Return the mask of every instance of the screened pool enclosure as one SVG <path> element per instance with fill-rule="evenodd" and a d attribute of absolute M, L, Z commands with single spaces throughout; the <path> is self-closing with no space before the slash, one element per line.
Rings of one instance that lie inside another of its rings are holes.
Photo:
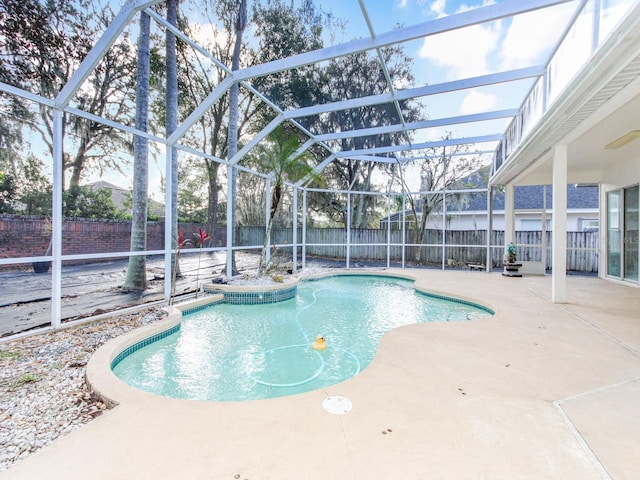
<path fill-rule="evenodd" d="M 335 267 L 466 268 L 480 264 L 485 272 L 501 266 L 506 244 L 516 242 L 519 259 L 542 264 L 542 273 L 552 265 L 554 247 L 543 217 L 549 206 L 539 206 L 540 229 L 533 233 L 516 231 L 513 197 L 517 176 L 508 159 L 535 134 L 602 46 L 638 22 L 640 2 L 617 0 L 506 0 L 445 15 L 428 14 L 404 26 L 375 1 L 349 0 L 358 13 L 342 31 L 319 7 L 308 1 L 252 2 L 244 23 L 236 6 L 186 0 L 180 3 L 177 22 L 163 1 L 109 2 L 99 11 L 27 12 L 5 5 L 3 75 L 0 94 L 4 115 L 0 172 L 29 185 L 0 216 L 0 282 L 2 286 L 2 336 L 37 328 L 58 328 L 65 322 L 194 294 L 203 282 L 239 275 L 255 275 L 265 245 L 267 274 Z M 88 46 L 56 53 L 56 43 L 34 47 L 27 31 L 23 43 L 8 41 L 13 23 L 38 17 L 70 22 L 53 25 L 45 37 Z M 70 213 L 73 186 L 107 190 L 114 202 L 112 215 Z M 473 40 L 497 31 L 492 59 L 479 66 Z M 135 265 L 131 258 L 144 258 L 145 289 L 122 288 Z M 592 245 L 573 243 L 564 257 L 599 251 L 597 231 Z M 468 68 L 446 69 L 438 50 L 468 42 L 446 54 Z M 141 106 L 142 49 L 148 50 L 146 107 Z M 25 77 L 24 52 L 44 60 Z M 36 176 L 47 199 L 39 204 L 25 193 L 34 193 Z M 496 195 L 506 195 L 499 217 L 493 204 Z M 148 47 L 140 43 L 148 21 Z M 34 273 L 31 266 L 41 262 L 45 273 Z M 538 45 L 536 56 L 525 50 L 525 45 Z M 233 65 L 234 45 L 242 52 Z M 551 184 L 550 176 L 537 185 Z"/>

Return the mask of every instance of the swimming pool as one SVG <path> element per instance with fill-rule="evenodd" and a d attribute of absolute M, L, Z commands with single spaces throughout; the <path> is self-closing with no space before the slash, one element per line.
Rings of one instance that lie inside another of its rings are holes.
<path fill-rule="evenodd" d="M 392 277 L 344 275 L 299 283 L 296 298 L 276 303 L 244 305 L 222 303 L 184 316 L 178 331 L 139 349 L 119 360 L 113 367 L 114 373 L 127 384 L 148 392 L 176 398 L 224 401 L 260 399 L 296 394 L 339 383 L 356 375 L 371 363 L 381 337 L 395 327 L 419 322 L 438 321 L 465 321 L 493 314 L 488 309 L 468 302 L 423 294 L 416 291 L 411 281 Z M 326 338 L 326 350 L 316 350 L 312 346 L 318 335 Z"/>

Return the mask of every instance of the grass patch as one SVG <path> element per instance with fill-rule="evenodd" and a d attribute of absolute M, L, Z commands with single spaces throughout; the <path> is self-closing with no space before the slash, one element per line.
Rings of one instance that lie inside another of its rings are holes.
<path fill-rule="evenodd" d="M 0 359 L 15 359 L 19 357 L 19 353 L 5 350 L 0 350 Z"/>
<path fill-rule="evenodd" d="M 19 378 L 18 379 L 16 383 L 19 385 L 22 385 L 35 382 L 39 380 L 37 376 L 30 372 L 28 372 L 24 374 Z"/>

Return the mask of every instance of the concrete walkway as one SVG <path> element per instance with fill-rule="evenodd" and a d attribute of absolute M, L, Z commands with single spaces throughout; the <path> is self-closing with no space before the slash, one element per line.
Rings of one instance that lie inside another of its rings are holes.
<path fill-rule="evenodd" d="M 498 274 L 407 270 L 427 289 L 475 298 L 494 307 L 496 316 L 467 322 L 416 324 L 397 329 L 384 336 L 373 363 L 354 379 L 317 391 L 273 400 L 219 403 L 165 399 L 129 389 L 115 409 L 1 473 L 0 480 L 19 479 L 156 479 L 358 479 L 485 479 L 496 480 L 533 479 L 618 480 L 639 478 L 640 462 L 640 289 L 592 278 L 568 277 L 568 304 L 555 305 L 550 302 L 551 277 L 505 278 Z M 346 396 L 353 402 L 353 410 L 345 415 L 331 415 L 322 409 L 323 398 L 332 395 Z"/>

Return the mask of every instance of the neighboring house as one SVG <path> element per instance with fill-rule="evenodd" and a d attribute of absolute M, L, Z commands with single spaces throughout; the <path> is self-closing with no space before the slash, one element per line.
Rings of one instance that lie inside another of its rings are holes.
<path fill-rule="evenodd" d="M 542 231 L 542 209 L 546 207 L 546 230 L 551 231 L 551 213 L 553 204 L 550 186 L 519 186 L 515 188 L 515 231 Z M 487 196 L 483 193 L 471 193 L 466 195 L 452 194 L 447 197 L 447 210 L 445 224 L 447 230 L 487 230 Z M 579 232 L 597 230 L 599 226 L 599 195 L 597 186 L 590 186 L 569 185 L 567 191 L 567 231 Z M 493 230 L 505 230 L 505 197 L 503 192 L 495 192 L 493 203 Z M 389 219 L 392 223 L 392 228 L 397 228 L 402 222 L 402 212 L 397 212 L 380 220 L 380 227 L 385 229 Z M 440 212 L 433 212 L 427 221 L 427 229 L 442 229 L 442 217 Z M 407 222 L 411 220 L 412 212 L 408 209 L 406 214 Z"/>
<path fill-rule="evenodd" d="M 132 214 L 132 191 L 121 187 L 106 181 L 101 180 L 85 185 L 92 190 L 97 191 L 103 189 L 108 189 L 111 193 L 111 198 L 117 209 L 126 211 L 128 214 Z M 148 205 L 150 215 L 160 217 L 164 216 L 164 205 L 161 203 L 149 198 Z"/>

